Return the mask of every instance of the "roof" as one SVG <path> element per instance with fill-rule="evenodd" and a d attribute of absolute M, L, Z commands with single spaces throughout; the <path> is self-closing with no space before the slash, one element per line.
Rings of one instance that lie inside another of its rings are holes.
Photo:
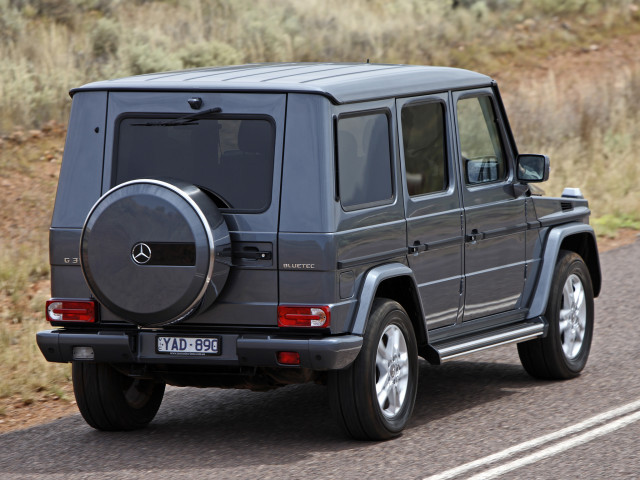
<path fill-rule="evenodd" d="M 91 83 L 70 91 L 71 96 L 81 90 L 122 91 L 158 90 L 167 91 L 216 91 L 293 92 L 319 94 L 328 97 L 335 103 L 344 103 L 381 98 L 490 85 L 492 81 L 490 77 L 466 70 L 446 67 L 357 63 L 268 63 L 223 67 L 217 67 L 149 74 Z"/>

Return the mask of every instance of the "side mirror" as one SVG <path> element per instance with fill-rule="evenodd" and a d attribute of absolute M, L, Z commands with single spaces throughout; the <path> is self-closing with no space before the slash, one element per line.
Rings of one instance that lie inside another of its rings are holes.
<path fill-rule="evenodd" d="M 549 179 L 550 165 L 550 160 L 546 155 L 532 154 L 520 154 L 517 158 L 517 166 L 516 170 L 517 174 L 517 180 L 526 183 L 543 182 Z"/>

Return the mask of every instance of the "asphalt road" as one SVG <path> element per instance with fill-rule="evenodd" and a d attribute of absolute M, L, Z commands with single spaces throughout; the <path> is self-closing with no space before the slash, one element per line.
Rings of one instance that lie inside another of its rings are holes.
<path fill-rule="evenodd" d="M 146 430 L 130 433 L 100 433 L 87 426 L 78 414 L 42 426 L 0 435 L 0 478 L 94 479 L 121 478 L 331 478 L 350 479 L 383 478 L 516 478 L 565 479 L 640 478 L 640 376 L 637 371 L 640 358 L 640 241 L 601 255 L 604 278 L 603 292 L 596 302 L 596 327 L 590 360 L 582 376 L 566 382 L 542 382 L 529 378 L 520 365 L 514 345 L 478 353 L 436 368 L 421 362 L 419 392 L 412 420 L 402 437 L 383 443 L 354 442 L 341 437 L 330 416 L 325 388 L 313 385 L 293 386 L 265 393 L 226 390 L 170 389 L 154 422 Z"/>

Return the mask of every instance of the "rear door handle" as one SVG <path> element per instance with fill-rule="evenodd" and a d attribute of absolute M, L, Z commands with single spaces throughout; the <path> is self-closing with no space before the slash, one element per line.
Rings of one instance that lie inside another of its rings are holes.
<path fill-rule="evenodd" d="M 261 251 L 254 247 L 246 247 L 241 250 L 233 250 L 227 248 L 220 252 L 217 252 L 217 256 L 226 257 L 230 256 L 235 259 L 256 260 L 272 260 L 272 252 L 268 251 Z"/>
<path fill-rule="evenodd" d="M 427 250 L 427 245 L 422 243 L 419 241 L 415 241 L 414 244 L 408 247 L 408 253 L 411 254 L 417 254 L 419 253 Z"/>
<path fill-rule="evenodd" d="M 473 229 L 470 234 L 465 235 L 465 241 L 471 243 L 475 243 L 479 240 L 481 240 L 485 238 L 485 234 L 481 232 L 480 233 L 477 229 Z"/>

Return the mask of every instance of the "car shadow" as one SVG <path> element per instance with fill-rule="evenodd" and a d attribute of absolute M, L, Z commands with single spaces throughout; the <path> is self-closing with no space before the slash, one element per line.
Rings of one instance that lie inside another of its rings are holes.
<path fill-rule="evenodd" d="M 302 461 L 314 452 L 334 452 L 375 448 L 382 444 L 373 442 L 358 442 L 345 438 L 336 426 L 329 410 L 327 389 L 321 385 L 305 384 L 264 392 L 233 390 L 182 388 L 169 388 L 156 419 L 145 429 L 132 432 L 98 432 L 87 426 L 78 414 L 50 423 L 0 436 L 0 476 L 13 473 L 32 474 L 48 472 L 75 473 L 122 470 L 126 466 L 134 466 L 136 470 L 145 469 L 232 468 L 239 465 L 280 465 Z M 451 362 L 439 367 L 433 367 L 421 360 L 416 406 L 407 431 L 413 433 L 433 421 L 513 394 L 515 390 L 529 387 L 535 383 L 519 365 L 469 362 Z M 392 443 L 404 441 L 401 436 Z"/>
<path fill-rule="evenodd" d="M 436 367 L 421 361 L 420 368 L 419 387 L 413 414 L 413 421 L 418 425 L 441 418 L 449 416 L 454 413 L 516 394 L 522 389 L 541 384 L 540 380 L 535 380 L 527 374 L 520 364 L 489 363 L 483 362 L 452 361 Z"/>

